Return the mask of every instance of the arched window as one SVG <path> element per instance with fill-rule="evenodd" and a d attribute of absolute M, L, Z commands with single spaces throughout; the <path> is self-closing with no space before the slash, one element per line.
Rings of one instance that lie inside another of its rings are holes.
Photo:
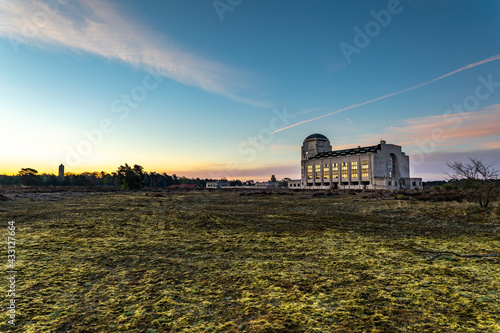
<path fill-rule="evenodd" d="M 387 160 L 387 176 L 392 178 L 393 177 L 397 177 L 398 169 L 396 156 L 395 155 L 391 153 L 388 157 Z"/>

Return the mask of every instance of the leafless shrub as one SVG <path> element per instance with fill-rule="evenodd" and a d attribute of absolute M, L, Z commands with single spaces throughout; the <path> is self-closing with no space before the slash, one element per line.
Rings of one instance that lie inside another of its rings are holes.
<path fill-rule="evenodd" d="M 447 166 L 452 169 L 452 173 L 446 173 L 452 179 L 461 180 L 464 189 L 468 189 L 470 193 L 471 199 L 479 203 L 480 207 L 485 208 L 493 201 L 497 199 L 500 191 L 497 183 L 500 175 L 500 170 L 498 170 L 493 167 L 493 163 L 487 164 L 477 158 L 468 157 L 469 162 L 465 163 L 457 161 L 447 162 Z"/>

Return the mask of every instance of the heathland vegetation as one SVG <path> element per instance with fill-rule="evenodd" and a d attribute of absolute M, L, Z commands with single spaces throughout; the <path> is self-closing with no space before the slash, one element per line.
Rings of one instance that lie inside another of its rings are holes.
<path fill-rule="evenodd" d="M 500 332 L 500 326 L 500 228 L 499 202 L 494 201 L 486 209 L 452 194 L 460 191 L 435 190 L 450 201 L 419 200 L 431 194 L 357 192 L 229 191 L 177 191 L 153 190 L 134 192 L 81 192 L 29 193 L 29 188 L 2 187 L 0 219 L 17 221 L 16 248 L 19 289 L 16 329 L 20 332 L 391 332 Z M 7 283 L 1 283 L 0 293 L 6 294 Z"/>

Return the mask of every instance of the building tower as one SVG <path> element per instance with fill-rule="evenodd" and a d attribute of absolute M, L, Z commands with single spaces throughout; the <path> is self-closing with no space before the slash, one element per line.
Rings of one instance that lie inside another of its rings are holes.
<path fill-rule="evenodd" d="M 59 167 L 59 176 L 60 178 L 64 178 L 64 166 L 62 163 Z"/>
<path fill-rule="evenodd" d="M 332 151 L 332 147 L 328 138 L 321 134 L 316 133 L 310 135 L 304 140 L 302 148 L 302 160 L 306 160 L 315 155 L 319 153 Z"/>
<path fill-rule="evenodd" d="M 328 138 L 321 134 L 316 133 L 310 135 L 304 140 L 301 153 L 301 176 L 303 189 L 307 185 L 305 184 L 307 177 L 306 161 L 310 158 L 314 156 L 319 153 L 328 152 L 332 151 L 332 147 Z"/>

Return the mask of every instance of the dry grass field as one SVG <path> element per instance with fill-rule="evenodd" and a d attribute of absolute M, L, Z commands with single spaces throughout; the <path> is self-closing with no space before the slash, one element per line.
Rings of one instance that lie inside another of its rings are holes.
<path fill-rule="evenodd" d="M 6 298 L 8 285 L 4 278 L 0 284 L 2 298 L 1 331 L 36 332 L 500 332 L 500 256 L 464 257 L 456 255 L 472 254 L 483 255 L 500 253 L 500 221 L 497 202 L 489 210 L 480 210 L 472 203 L 438 202 L 368 198 L 362 195 L 314 196 L 307 192 L 288 192 L 284 194 L 225 192 L 181 192 L 167 193 L 120 192 L 64 195 L 8 195 L 14 200 L 0 201 L 3 266 L 7 271 L 7 221 L 16 220 L 17 311 L 15 328 L 7 326 Z M 449 251 L 440 255 L 430 251 Z"/>

